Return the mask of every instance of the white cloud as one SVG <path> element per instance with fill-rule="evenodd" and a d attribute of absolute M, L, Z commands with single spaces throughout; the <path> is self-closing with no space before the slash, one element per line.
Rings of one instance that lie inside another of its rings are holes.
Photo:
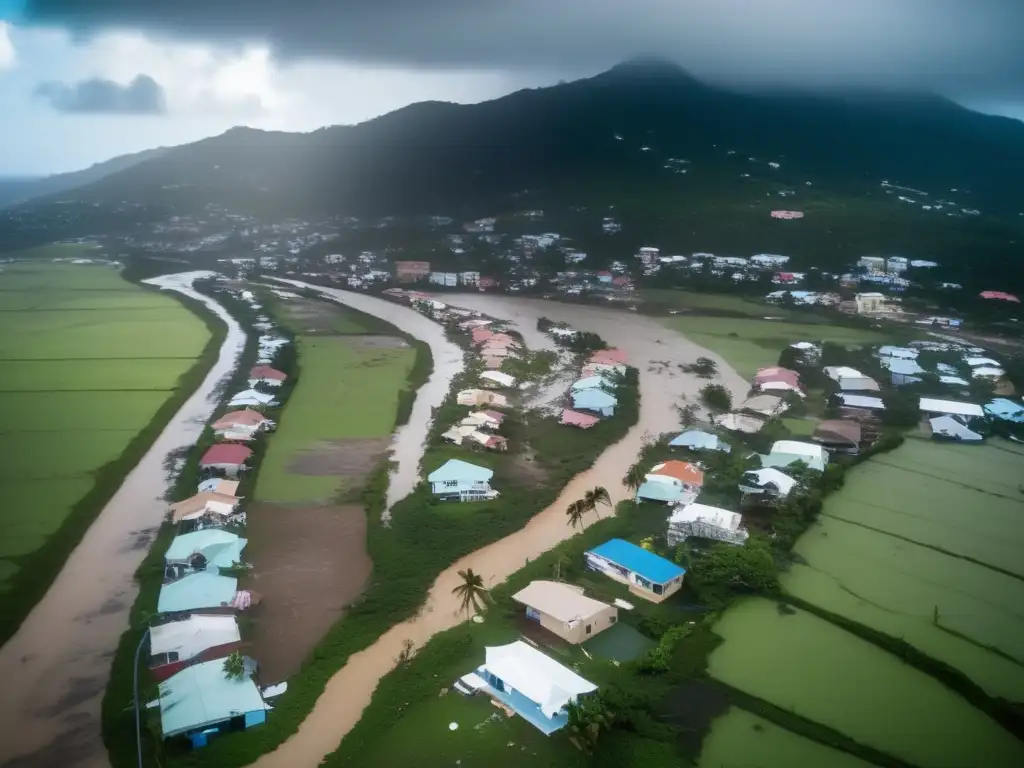
<path fill-rule="evenodd" d="M 7 22 L 0 20 L 0 71 L 13 67 L 16 59 L 16 55 L 14 45 L 11 39 L 9 25 Z"/>

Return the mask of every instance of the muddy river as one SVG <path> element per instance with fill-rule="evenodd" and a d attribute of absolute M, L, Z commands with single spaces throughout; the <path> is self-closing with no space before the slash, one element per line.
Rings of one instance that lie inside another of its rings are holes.
<path fill-rule="evenodd" d="M 433 369 L 426 383 L 417 390 L 411 414 L 407 423 L 396 430 L 392 438 L 391 451 L 395 467 L 390 476 L 386 500 L 385 521 L 389 518 L 389 511 L 393 505 L 410 494 L 419 481 L 419 465 L 432 420 L 433 410 L 441 405 L 449 391 L 452 380 L 464 367 L 462 350 L 447 338 L 443 327 L 408 307 L 368 295 L 324 287 L 287 279 L 278 279 L 279 282 L 316 291 L 327 298 L 384 320 L 400 330 L 429 345 L 433 359 Z"/>
<path fill-rule="evenodd" d="M 692 403 L 704 381 L 681 373 L 674 366 L 706 355 L 717 361 L 721 373 L 717 379 L 731 390 L 735 399 L 745 395 L 749 385 L 719 357 L 665 328 L 655 320 L 625 311 L 498 296 L 445 294 L 437 299 L 510 321 L 531 348 L 551 348 L 550 340 L 535 329 L 541 316 L 601 335 L 609 344 L 626 349 L 629 363 L 640 370 L 641 409 L 638 424 L 618 443 L 608 448 L 589 470 L 575 477 L 551 506 L 535 515 L 522 529 L 459 560 L 438 576 L 419 615 L 393 628 L 365 650 L 352 656 L 346 665 L 333 676 L 298 732 L 273 752 L 254 763 L 261 768 L 312 768 L 333 751 L 362 715 L 380 678 L 393 669 L 407 639 L 418 649 L 434 635 L 465 620 L 451 591 L 460 582 L 457 571 L 468 568 L 482 574 L 488 586 L 502 581 L 525 564 L 575 532 L 565 524 L 564 507 L 595 485 L 605 485 L 614 503 L 626 498 L 627 492 L 618 480 L 636 459 L 646 437 L 677 429 L 680 422 L 675 408 L 683 395 Z M 412 312 L 416 324 L 402 329 L 421 339 L 431 338 L 427 327 L 436 325 Z M 346 299 L 353 294 L 340 292 Z"/>
<path fill-rule="evenodd" d="M 246 342 L 245 333 L 218 303 L 191 289 L 192 280 L 205 273 L 186 273 L 149 281 L 166 289 L 179 291 L 205 304 L 226 322 L 229 330 L 217 360 L 204 381 L 173 418 L 92 525 L 40 603 L 36 605 L 15 636 L 0 649 L 0 765 L 21 768 L 51 768 L 55 766 L 107 766 L 107 756 L 101 740 L 100 707 L 112 657 L 122 633 L 127 628 L 129 610 L 138 592 L 132 578 L 165 514 L 167 482 L 164 461 L 169 454 L 196 441 L 214 409 L 218 384 L 233 371 Z"/>

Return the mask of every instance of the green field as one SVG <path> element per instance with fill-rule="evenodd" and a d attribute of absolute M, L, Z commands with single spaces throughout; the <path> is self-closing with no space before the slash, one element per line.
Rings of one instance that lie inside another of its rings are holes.
<path fill-rule="evenodd" d="M 172 297 L 149 291 L 123 280 L 115 269 L 106 266 L 41 263 L 6 265 L 0 275 L 0 451 L 0 487 L 6 500 L 0 512 L 0 565 L 0 592 L 20 568 L 31 568 L 33 554 L 59 530 L 75 504 L 94 487 L 96 471 L 120 457 L 130 443 L 176 391 L 180 378 L 193 366 L 210 337 L 204 323 Z M 61 246 L 62 255 L 80 256 L 81 247 Z"/>
<path fill-rule="evenodd" d="M 281 424 L 268 446 L 260 471 L 255 494 L 259 500 L 280 503 L 316 501 L 334 498 L 345 483 L 339 473 L 309 474 L 298 471 L 295 463 L 312 454 L 329 453 L 336 446 L 345 451 L 343 441 L 361 438 L 381 438 L 384 444 L 394 428 L 398 394 L 404 387 L 415 357 L 413 348 L 368 348 L 359 339 L 326 335 L 297 338 L 301 374 L 281 416 Z"/>
<path fill-rule="evenodd" d="M 774 365 L 778 362 L 780 351 L 795 341 L 802 340 L 822 342 L 827 341 L 848 344 L 871 344 L 884 343 L 888 339 L 883 333 L 834 325 L 717 317 L 687 317 L 675 316 L 662 320 L 666 326 L 683 334 L 698 344 L 722 356 L 742 377 L 751 378 L 759 368 Z"/>
<path fill-rule="evenodd" d="M 638 297 L 646 303 L 653 304 L 660 308 L 696 313 L 724 313 L 745 315 L 754 318 L 774 317 L 794 322 L 814 322 L 809 316 L 807 312 L 768 304 L 759 298 L 749 297 L 732 294 L 699 292 L 679 289 L 643 289 L 638 292 Z"/>
<path fill-rule="evenodd" d="M 842 733 L 859 742 L 925 768 L 983 765 L 993 768 L 1024 765 L 1024 746 L 994 721 L 933 678 L 908 665 L 894 655 L 806 612 L 782 615 L 774 603 L 761 599 L 750 599 L 727 610 L 714 629 L 726 641 L 709 657 L 709 674 L 731 686 Z"/>
<path fill-rule="evenodd" d="M 749 712 L 733 707 L 727 714 L 715 720 L 702 745 L 699 768 L 869 768 L 870 764 L 851 755 L 799 736 Z"/>

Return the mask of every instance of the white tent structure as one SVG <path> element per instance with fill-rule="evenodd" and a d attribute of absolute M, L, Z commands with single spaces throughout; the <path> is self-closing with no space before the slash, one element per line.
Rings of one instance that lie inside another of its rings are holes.
<path fill-rule="evenodd" d="M 698 503 L 693 503 L 686 506 L 675 508 L 668 521 L 667 541 L 669 545 L 673 546 L 691 537 L 704 538 L 742 546 L 750 534 L 741 528 L 743 520 L 741 515 L 727 510 Z"/>
<path fill-rule="evenodd" d="M 502 681 L 506 690 L 510 688 L 537 704 L 545 717 L 552 718 L 564 709 L 566 705 L 577 700 L 578 696 L 596 691 L 597 686 L 581 677 L 538 650 L 520 640 L 510 644 L 485 648 L 485 661 L 482 671 Z"/>

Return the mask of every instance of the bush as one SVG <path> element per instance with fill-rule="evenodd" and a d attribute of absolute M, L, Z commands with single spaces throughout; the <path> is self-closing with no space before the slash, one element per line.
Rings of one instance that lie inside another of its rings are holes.
<path fill-rule="evenodd" d="M 721 385 L 717 384 L 707 384 L 700 391 L 700 396 L 702 401 L 711 411 L 718 412 L 726 412 L 730 410 L 732 406 L 732 396 L 728 389 Z"/>

